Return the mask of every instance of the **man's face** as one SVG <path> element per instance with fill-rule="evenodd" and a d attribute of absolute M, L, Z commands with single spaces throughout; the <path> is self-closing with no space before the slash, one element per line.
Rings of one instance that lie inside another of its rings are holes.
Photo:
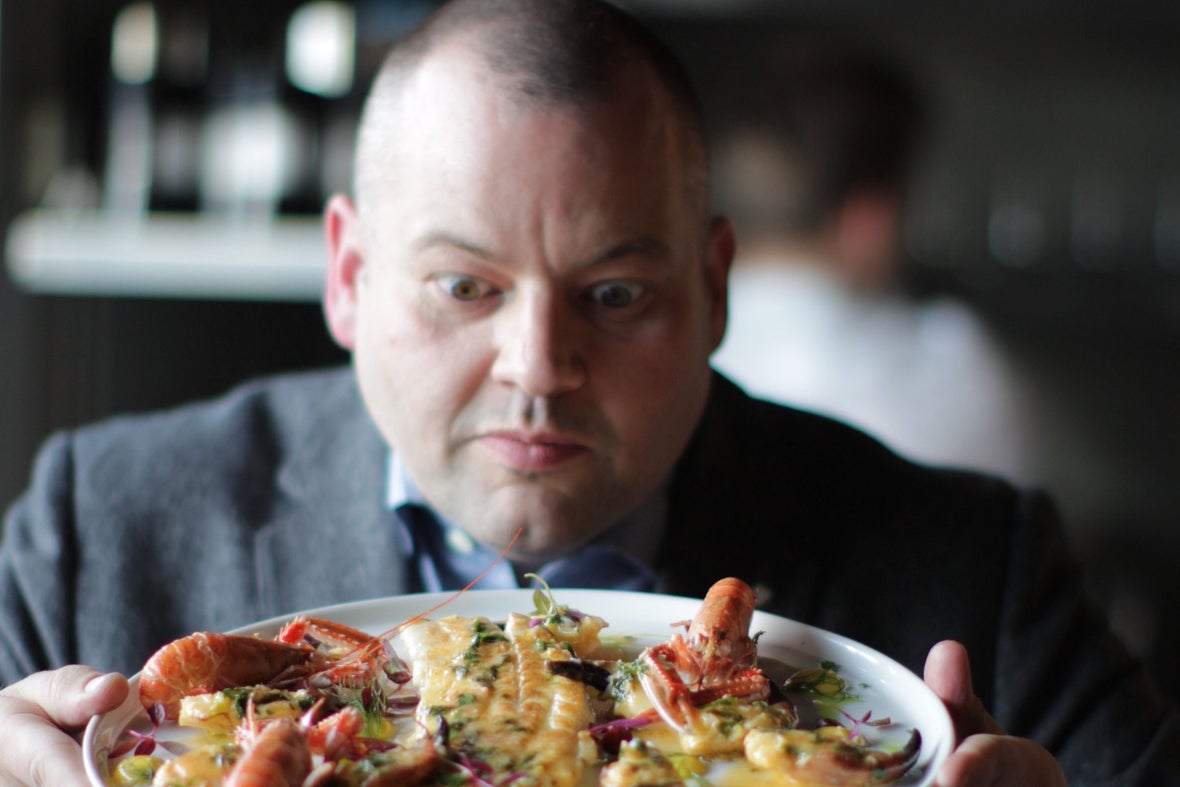
<path fill-rule="evenodd" d="M 377 425 L 430 503 L 478 540 L 499 550 L 523 527 L 514 556 L 541 560 L 584 543 L 635 508 L 665 481 L 701 416 L 709 385 L 708 357 L 725 329 L 725 278 L 733 245 L 727 223 L 709 222 L 691 185 L 693 174 L 679 117 L 652 79 L 641 76 L 612 104 L 584 109 L 515 104 L 475 58 L 457 49 L 431 54 L 404 86 L 399 109 L 389 125 L 379 186 L 365 187 L 358 215 L 342 197 L 328 208 L 328 232 L 332 255 L 325 304 L 334 337 L 352 351 L 363 397 Z"/>

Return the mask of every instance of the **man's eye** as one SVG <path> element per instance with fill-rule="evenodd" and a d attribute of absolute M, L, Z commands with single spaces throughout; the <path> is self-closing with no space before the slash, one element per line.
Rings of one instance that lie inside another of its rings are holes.
<path fill-rule="evenodd" d="M 642 296 L 644 289 L 642 285 L 632 282 L 608 282 L 595 286 L 591 291 L 591 300 L 611 309 L 621 309 L 632 305 Z"/>
<path fill-rule="evenodd" d="M 451 297 L 457 300 L 467 302 L 477 300 L 489 294 L 492 288 L 480 280 L 469 276 L 447 275 L 439 277 L 438 282 L 441 288 Z"/>

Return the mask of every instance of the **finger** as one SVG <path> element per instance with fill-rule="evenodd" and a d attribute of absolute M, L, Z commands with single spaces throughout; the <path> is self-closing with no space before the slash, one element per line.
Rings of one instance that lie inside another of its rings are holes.
<path fill-rule="evenodd" d="M 969 737 L 943 764 L 936 776 L 936 787 L 988 787 L 1004 785 L 1035 785 L 1047 787 L 1058 787 L 1066 784 L 1061 768 L 1049 752 L 1031 740 L 1007 736 L 982 734 Z"/>
<path fill-rule="evenodd" d="M 71 731 L 81 730 L 92 716 L 110 711 L 118 707 L 127 697 L 129 687 L 126 677 L 116 673 L 102 673 L 89 667 L 73 665 L 54 670 L 36 673 L 4 689 L 2 695 L 28 703 L 39 709 L 42 715 L 56 726 Z"/>
<path fill-rule="evenodd" d="M 965 647 L 958 642 L 948 640 L 937 643 L 931 650 L 926 661 L 923 676 L 926 683 L 945 704 L 954 724 L 957 740 L 961 741 L 971 735 L 981 733 L 1004 734 L 1003 728 L 993 720 L 973 691 L 969 658 Z"/>
<path fill-rule="evenodd" d="M 0 783 L 7 785 L 83 785 L 89 782 L 84 768 L 81 747 L 75 739 L 51 722 L 36 704 L 9 694 L 0 694 L 0 725 L 4 730 L 4 742 L 0 749 Z"/>

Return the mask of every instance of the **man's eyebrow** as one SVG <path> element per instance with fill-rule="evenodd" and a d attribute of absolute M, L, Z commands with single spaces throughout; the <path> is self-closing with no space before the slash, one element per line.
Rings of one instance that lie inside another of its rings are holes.
<path fill-rule="evenodd" d="M 419 251 L 438 246 L 449 247 L 468 252 L 481 257 L 488 258 L 492 255 L 488 250 L 473 242 L 444 230 L 432 230 L 415 239 L 411 244 L 414 249 Z"/>
<path fill-rule="evenodd" d="M 654 238 L 646 237 L 638 237 L 626 239 L 607 247 L 588 258 L 581 267 L 590 267 L 632 255 L 637 255 L 657 260 L 668 260 L 671 256 L 671 250 L 667 244 Z M 420 251 L 434 247 L 446 247 L 461 250 L 486 259 L 493 258 L 492 252 L 474 242 L 445 230 L 432 230 L 415 239 L 411 244 L 414 249 Z"/>
<path fill-rule="evenodd" d="M 671 250 L 667 244 L 657 239 L 648 237 L 638 237 L 628 239 L 608 247 L 592 257 L 585 263 L 587 267 L 632 255 L 637 255 L 664 260 L 671 258 Z"/>

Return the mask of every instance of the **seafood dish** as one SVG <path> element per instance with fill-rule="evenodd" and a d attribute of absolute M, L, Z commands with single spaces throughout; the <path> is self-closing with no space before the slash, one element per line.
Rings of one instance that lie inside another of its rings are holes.
<path fill-rule="evenodd" d="M 754 591 L 743 581 L 730 577 L 716 583 L 703 601 L 605 591 L 487 591 L 475 605 L 424 596 L 399 598 L 400 609 L 421 600 L 421 611 L 376 634 L 356 626 L 358 615 L 302 614 L 252 632 L 225 634 L 198 632 L 161 647 L 133 680 L 134 694 L 123 711 L 91 723 L 83 743 L 93 784 L 122 787 L 224 785 L 440 785 L 574 787 L 785 785 L 926 784 L 953 740 L 945 711 L 915 675 L 855 643 L 757 611 Z M 618 604 L 593 605 L 614 595 L 645 599 L 646 614 L 667 607 L 670 617 L 612 632 Z M 803 657 L 780 637 L 788 629 L 791 635 L 823 636 L 827 655 L 853 661 L 851 669 L 828 658 Z M 843 656 L 831 650 L 832 644 L 849 649 Z M 762 642 L 765 629 L 777 643 Z"/>

